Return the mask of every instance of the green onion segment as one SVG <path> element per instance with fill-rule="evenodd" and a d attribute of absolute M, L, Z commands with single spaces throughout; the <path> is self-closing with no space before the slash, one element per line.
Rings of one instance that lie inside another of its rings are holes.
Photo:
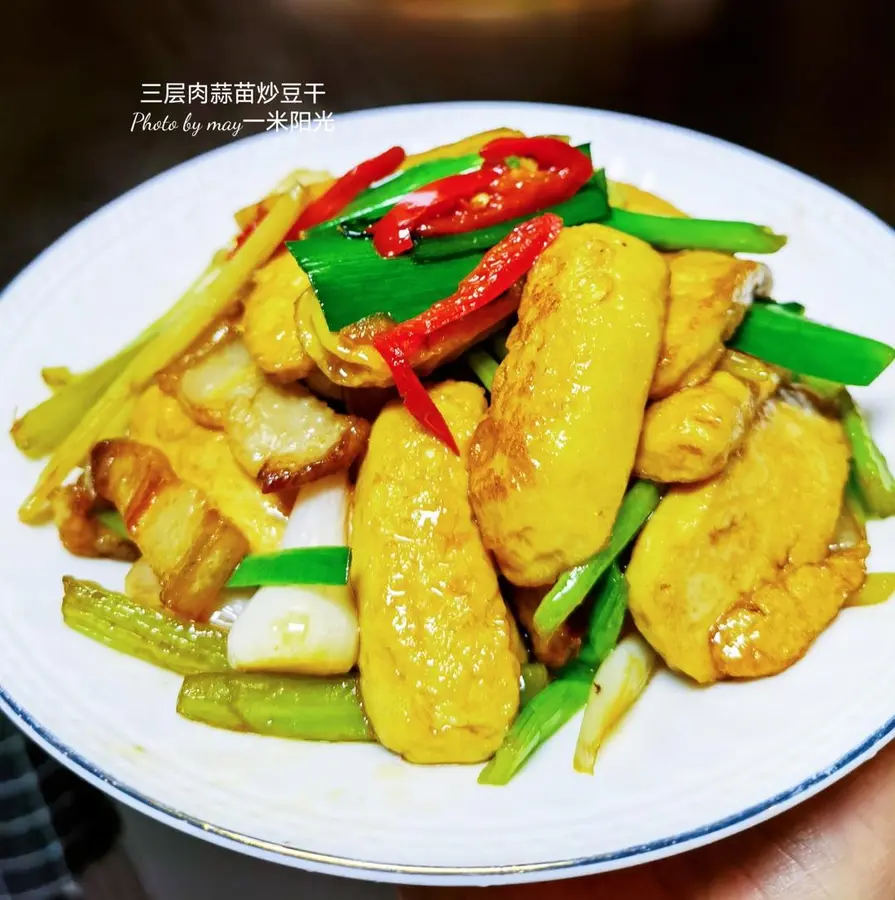
<path fill-rule="evenodd" d="M 506 785 L 532 754 L 578 712 L 587 702 L 596 670 L 617 643 L 623 624 L 628 600 L 627 581 L 614 563 L 600 582 L 584 643 L 578 658 L 560 670 L 558 677 L 522 708 L 492 760 L 484 767 L 478 779 L 480 784 Z"/>
<path fill-rule="evenodd" d="M 303 584 L 342 585 L 347 584 L 350 561 L 350 549 L 344 546 L 293 548 L 267 554 L 249 555 L 243 559 L 228 581 L 227 587 L 243 587 L 273 585 L 299 585 Z"/>
<path fill-rule="evenodd" d="M 782 308 L 776 304 L 758 303 L 751 307 L 738 330 L 728 342 L 728 346 L 801 375 L 811 376 L 848 385 L 868 385 L 878 377 L 895 358 L 895 349 L 879 341 L 827 326 Z"/>
<path fill-rule="evenodd" d="M 620 554 L 632 541 L 655 509 L 661 497 L 661 490 L 655 483 L 639 480 L 632 484 L 622 502 L 608 544 L 588 560 L 562 574 L 553 587 L 543 598 L 534 615 L 534 625 L 538 632 L 545 636 L 551 635 L 585 599 L 598 580 Z"/>

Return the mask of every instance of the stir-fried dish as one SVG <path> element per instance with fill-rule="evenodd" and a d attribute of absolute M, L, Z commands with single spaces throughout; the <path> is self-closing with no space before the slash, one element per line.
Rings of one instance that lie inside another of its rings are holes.
<path fill-rule="evenodd" d="M 883 601 L 895 588 L 895 575 L 867 574 L 867 519 L 895 515 L 895 481 L 847 387 L 872 383 L 895 357 L 888 345 L 813 321 L 799 302 L 775 302 L 767 258 L 786 242 L 768 228 L 744 222 L 690 218 L 668 202 L 595 170 L 588 145 L 501 129 L 411 157 L 396 146 L 340 176 L 296 170 L 263 199 L 235 214 L 240 233 L 175 305 L 114 357 L 80 375 L 58 367 L 42 373 L 53 395 L 13 424 L 12 436 L 24 454 L 49 460 L 19 514 L 28 525 L 52 519 L 64 546 L 76 556 L 112 558 L 128 565 L 124 594 L 66 576 L 62 609 L 65 622 L 90 638 L 183 675 L 178 712 L 217 727 L 309 740 L 375 741 L 413 763 L 487 763 L 479 780 L 502 785 L 565 723 L 584 708 L 574 766 L 592 772 L 601 743 L 644 690 L 659 664 L 699 684 L 776 675 L 800 659 L 845 606 Z"/>

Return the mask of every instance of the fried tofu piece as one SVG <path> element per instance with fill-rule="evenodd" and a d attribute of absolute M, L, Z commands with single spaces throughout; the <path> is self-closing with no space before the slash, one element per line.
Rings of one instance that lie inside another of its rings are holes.
<path fill-rule="evenodd" d="M 232 454 L 244 469 L 260 483 L 265 493 L 293 489 L 328 474 L 348 468 L 365 448 L 370 425 L 363 419 L 338 413 L 302 385 L 278 385 L 266 378 L 258 368 L 243 342 L 237 338 L 226 341 L 181 373 L 176 383 L 176 396 L 193 419 L 202 424 L 220 429 L 226 434 Z"/>
<path fill-rule="evenodd" d="M 360 684 L 366 710 L 380 743 L 414 763 L 471 763 L 488 759 L 499 746 L 519 707 L 519 665 L 508 612 L 501 595 L 494 565 L 482 544 L 469 504 L 466 461 L 471 435 L 486 406 L 483 389 L 468 383 L 447 382 L 432 389 L 430 395 L 450 426 L 462 454 L 458 457 L 430 434 L 398 403 L 389 404 L 373 425 L 369 449 L 359 472 L 353 509 L 351 582 L 358 605 L 360 629 Z"/>
<path fill-rule="evenodd" d="M 103 507 L 111 508 L 97 497 L 86 472 L 74 484 L 66 485 L 55 491 L 51 499 L 52 514 L 63 546 L 72 554 L 83 557 L 108 558 L 125 561 L 133 561 L 140 555 L 136 544 L 106 526 L 96 515 Z"/>
<path fill-rule="evenodd" d="M 718 474 L 725 466 L 733 453 L 741 446 L 761 406 L 776 391 L 781 378 L 773 368 L 759 360 L 727 350 L 719 368 L 702 384 L 680 390 L 650 405 L 645 414 L 635 466 L 637 477 L 663 483 L 700 481 Z"/>
<path fill-rule="evenodd" d="M 771 286 L 770 271 L 762 264 L 708 251 L 686 251 L 668 256 L 670 277 L 668 311 L 659 360 L 650 390 L 650 397 L 654 399 L 666 397 L 675 391 L 701 383 L 712 373 L 724 352 L 724 343 L 737 329 L 755 296 L 768 296 Z"/>
<path fill-rule="evenodd" d="M 608 186 L 610 204 L 615 207 L 642 214 L 673 217 L 686 217 L 685 213 L 661 197 L 630 184 L 622 182 L 609 181 Z"/>
<path fill-rule="evenodd" d="M 823 562 L 786 568 L 776 582 L 763 585 L 718 619 L 711 632 L 711 653 L 716 670 L 729 678 L 750 678 L 774 675 L 787 668 L 802 657 L 816 638 L 834 619 L 849 598 L 861 588 L 866 577 L 865 561 L 870 549 L 866 543 L 858 547 L 831 552 Z"/>
<path fill-rule="evenodd" d="M 630 477 L 639 439 L 646 399 L 658 356 L 666 302 L 668 272 L 663 258 L 644 242 L 601 225 L 584 225 L 563 230 L 557 240 L 542 254 L 528 276 L 519 310 L 519 320 L 507 339 L 508 354 L 494 376 L 490 407 L 476 431 L 470 452 L 470 498 L 486 547 L 494 553 L 505 576 L 517 586 L 538 586 L 552 583 L 562 571 L 580 563 L 605 545 Z"/>
<path fill-rule="evenodd" d="M 238 527 L 248 540 L 253 553 L 273 552 L 279 548 L 285 530 L 288 513 L 287 505 L 277 494 L 264 494 L 258 482 L 235 460 L 226 434 L 197 424 L 184 410 L 178 400 L 163 393 L 157 385 L 151 385 L 137 400 L 129 427 L 129 436 L 136 441 L 155 447 L 164 453 L 178 477 L 200 488 L 223 514 Z"/>
<path fill-rule="evenodd" d="M 284 252 L 276 256 L 256 273 L 253 287 L 244 300 L 245 310 L 242 322 L 242 331 L 246 347 L 261 371 L 280 382 L 292 382 L 306 377 L 316 367 L 300 341 L 296 321 L 296 305 L 301 294 L 310 287 L 307 277 L 289 253 Z"/>
<path fill-rule="evenodd" d="M 724 254 L 706 251 L 685 251 L 667 254 L 670 273 L 669 302 L 659 361 L 650 391 L 651 399 L 661 399 L 680 389 L 697 385 L 708 379 L 723 356 L 725 342 L 741 323 L 754 297 L 769 295 L 772 285 L 770 271 L 764 265 Z M 609 191 L 612 205 L 632 212 L 682 218 L 685 214 L 662 198 L 628 184 L 612 182 Z"/>
<path fill-rule="evenodd" d="M 161 602 L 176 613 L 191 619 L 204 620 L 214 610 L 219 594 L 235 568 L 249 550 L 248 542 L 239 530 L 213 507 L 204 492 L 178 478 L 163 453 L 157 449 L 129 439 L 114 439 L 96 444 L 91 453 L 91 469 L 97 494 L 112 503 L 122 515 L 126 528 L 161 583 Z"/>
<path fill-rule="evenodd" d="M 704 684 L 728 677 L 754 677 L 773 674 L 796 662 L 864 580 L 867 545 L 863 538 L 843 546 L 837 541 L 850 453 L 841 425 L 802 402 L 786 402 L 782 397 L 768 401 L 739 453 L 719 476 L 697 485 L 671 487 L 638 538 L 626 573 L 630 588 L 629 604 L 637 627 L 671 667 Z"/>

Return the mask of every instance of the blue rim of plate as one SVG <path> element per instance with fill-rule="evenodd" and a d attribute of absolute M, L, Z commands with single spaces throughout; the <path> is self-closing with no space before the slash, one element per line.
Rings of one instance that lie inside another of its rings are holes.
<path fill-rule="evenodd" d="M 717 836 L 728 835 L 770 817 L 777 807 L 788 805 L 801 794 L 815 793 L 826 783 L 836 781 L 884 747 L 895 735 L 895 717 L 831 766 L 816 773 L 796 786 L 739 812 L 696 829 L 604 854 L 538 863 L 492 866 L 429 866 L 381 863 L 303 850 L 252 836 L 211 824 L 160 803 L 117 780 L 91 763 L 38 723 L 0 687 L 0 709 L 17 722 L 27 734 L 59 761 L 93 784 L 135 809 L 179 830 L 264 859 L 282 862 L 293 860 L 308 863 L 310 868 L 329 874 L 370 879 L 385 875 L 403 876 L 402 880 L 498 877 L 510 878 L 529 875 L 575 876 L 577 870 L 598 867 L 620 868 L 635 861 L 639 857 L 658 858 L 682 844 L 693 850 Z"/>
<path fill-rule="evenodd" d="M 547 876 L 552 879 L 586 874 L 589 869 L 599 870 L 622 867 L 671 855 L 675 848 L 693 849 L 760 823 L 835 782 L 872 757 L 895 737 L 895 716 L 833 764 L 788 789 L 743 810 L 696 829 L 608 853 L 546 862 L 487 866 L 433 866 L 381 863 L 304 850 L 210 824 L 159 802 L 116 779 L 87 760 L 33 718 L 0 685 L 0 708 L 31 738 L 57 760 L 126 805 L 180 831 L 262 859 L 283 864 L 302 862 L 304 868 L 329 874 L 371 880 L 391 875 L 394 882 L 448 883 L 475 878 L 499 879 L 503 881 L 535 880 L 529 876 Z M 855 201 L 802 171 L 739 145 L 688 128 L 628 114 L 568 105 L 509 101 L 452 101 L 441 103 L 406 104 L 339 114 L 339 118 L 372 117 L 400 112 L 476 106 L 546 109 L 631 120 L 649 127 L 677 132 L 755 158 L 802 180 L 845 203 L 893 235 L 895 229 Z M 177 170 L 197 165 L 209 156 L 232 148 L 233 142 L 207 152 L 155 175 L 104 205 L 70 229 L 31 262 L 0 291 L 0 300 L 17 282 L 39 265 L 56 244 L 157 180 Z M 241 139 L 245 141 L 269 140 L 270 136 L 265 133 Z"/>

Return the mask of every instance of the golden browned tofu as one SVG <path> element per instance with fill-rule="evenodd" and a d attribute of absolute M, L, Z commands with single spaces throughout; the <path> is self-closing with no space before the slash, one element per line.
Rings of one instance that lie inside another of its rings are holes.
<path fill-rule="evenodd" d="M 140 396 L 133 411 L 129 428 L 129 436 L 138 442 L 156 447 L 164 453 L 177 476 L 201 489 L 224 515 L 238 527 L 248 540 L 252 551 L 257 553 L 272 552 L 279 548 L 285 530 L 288 510 L 282 500 L 275 494 L 264 494 L 258 482 L 239 465 L 234 457 L 226 434 L 199 425 L 186 413 L 179 402 L 152 385 Z"/>
<path fill-rule="evenodd" d="M 659 361 L 650 391 L 651 398 L 662 398 L 679 389 L 700 383 L 711 374 L 724 352 L 724 343 L 734 332 L 741 322 L 755 295 L 767 296 L 771 285 L 770 272 L 764 265 L 718 253 L 703 251 L 686 251 L 668 256 L 670 276 L 668 312 Z"/>
<path fill-rule="evenodd" d="M 365 447 L 369 426 L 365 420 L 336 412 L 302 385 L 277 385 L 263 375 L 242 340 L 232 338 L 182 372 L 176 384 L 176 396 L 193 419 L 203 424 L 222 429 L 227 436 L 232 454 L 244 469 L 259 481 L 265 493 L 295 488 L 328 474 L 348 468 Z"/>
<path fill-rule="evenodd" d="M 844 548 L 836 542 L 850 455 L 840 423 L 826 418 L 802 401 L 769 400 L 747 437 L 742 450 L 718 477 L 698 485 L 673 487 L 666 495 L 637 540 L 627 572 L 630 608 L 638 628 L 671 667 L 704 684 L 727 677 L 773 675 L 799 659 L 864 578 L 865 541 Z"/>
<path fill-rule="evenodd" d="M 621 182 L 608 181 L 609 199 L 612 206 L 638 213 L 671 217 L 684 217 L 685 213 L 661 197 L 641 189 L 633 185 Z"/>
<path fill-rule="evenodd" d="M 336 332 L 330 332 L 316 295 L 309 289 L 299 299 L 297 310 L 297 327 L 304 348 L 321 372 L 334 384 L 354 388 L 384 387 L 394 384 L 390 370 L 372 343 L 373 338 L 392 327 L 391 320 L 383 317 L 372 317 Z M 513 288 L 500 298 L 441 330 L 413 360 L 414 369 L 424 375 L 461 354 L 471 345 L 497 329 L 518 308 L 520 289 Z"/>
<path fill-rule="evenodd" d="M 519 320 L 507 339 L 508 354 L 495 374 L 490 408 L 476 431 L 470 453 L 470 498 L 486 547 L 493 551 L 506 578 L 521 587 L 551 584 L 561 572 L 591 556 L 606 543 L 630 476 L 639 438 L 645 402 L 658 355 L 667 292 L 667 268 L 661 256 L 642 241 L 597 224 L 564 229 L 557 240 L 541 256 L 528 276 L 519 309 Z"/>
<path fill-rule="evenodd" d="M 459 458 L 422 428 L 400 404 L 390 404 L 376 420 L 357 483 L 353 509 L 351 582 L 358 605 L 360 629 L 360 682 L 365 709 L 381 744 L 416 763 L 471 763 L 489 758 L 497 748 L 515 715 L 519 700 L 519 667 L 506 608 L 499 590 L 496 572 L 475 527 L 467 495 L 467 452 L 472 433 L 486 407 L 483 391 L 473 384 L 446 382 L 429 392 L 447 421 L 462 453 Z"/>
<path fill-rule="evenodd" d="M 299 296 L 310 287 L 307 277 L 289 253 L 284 252 L 277 255 L 256 273 L 253 287 L 246 298 L 242 327 L 245 344 L 261 371 L 279 381 L 288 382 L 304 378 L 314 369 L 314 364 L 300 341 L 296 324 L 296 308 Z"/>
<path fill-rule="evenodd" d="M 742 443 L 763 402 L 777 389 L 780 375 L 764 362 L 727 350 L 718 369 L 702 384 L 680 390 L 647 406 L 634 471 L 639 477 L 658 482 L 691 482 L 704 480 L 719 473 Z"/>
<path fill-rule="evenodd" d="M 52 514 L 63 546 L 74 555 L 86 557 L 109 558 L 126 561 L 134 561 L 140 555 L 136 544 L 104 525 L 96 514 L 104 506 L 97 497 L 88 478 L 83 473 L 76 483 L 64 486 L 55 491 L 51 498 Z"/>
<path fill-rule="evenodd" d="M 655 399 L 666 397 L 677 390 L 699 384 L 712 374 L 724 351 L 724 342 L 737 330 L 754 296 L 767 296 L 771 288 L 771 274 L 765 265 L 719 253 L 704 251 L 686 251 L 667 255 L 670 272 L 669 305 L 659 361 L 649 395 Z M 633 212 L 681 218 L 685 214 L 658 196 L 624 183 L 610 183 L 610 199 L 613 205 Z"/>
<path fill-rule="evenodd" d="M 832 551 L 823 562 L 785 567 L 777 581 L 763 585 L 748 598 L 722 616 L 714 626 L 711 636 L 711 651 L 716 670 L 731 678 L 761 677 L 777 674 L 801 658 L 814 640 L 835 618 L 850 596 L 860 589 L 866 577 L 865 561 L 870 549 L 865 543 L 859 546 Z"/>
<path fill-rule="evenodd" d="M 204 619 L 213 611 L 219 594 L 235 568 L 249 550 L 248 543 L 239 530 L 216 510 L 201 490 L 180 480 L 161 451 L 129 439 L 116 439 L 98 443 L 91 452 L 91 469 L 97 494 L 115 505 L 121 514 L 129 534 L 160 581 L 162 603 L 175 612 L 190 619 Z"/>

